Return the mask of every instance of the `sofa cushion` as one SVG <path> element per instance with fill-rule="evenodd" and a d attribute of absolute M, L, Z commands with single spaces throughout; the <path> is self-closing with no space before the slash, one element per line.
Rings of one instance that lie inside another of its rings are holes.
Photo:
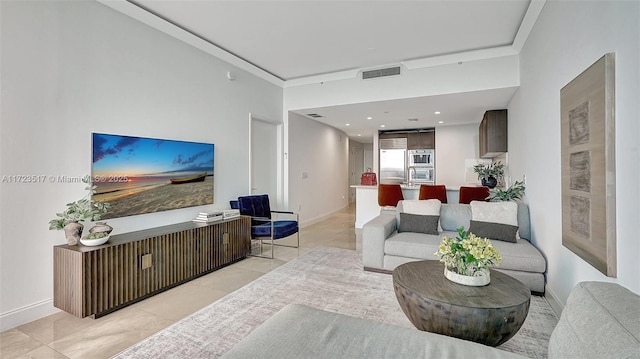
<path fill-rule="evenodd" d="M 438 224 L 439 216 L 433 215 L 421 215 L 406 213 L 400 213 L 400 224 L 397 232 L 410 232 L 430 234 L 434 235 L 438 235 Z"/>
<path fill-rule="evenodd" d="M 550 338 L 548 349 L 549 358 L 640 358 L 640 296 L 615 283 L 597 282 L 580 282 L 572 290 L 557 325 Z"/>
<path fill-rule="evenodd" d="M 472 233 L 479 237 L 483 238 L 487 238 L 493 240 L 499 240 L 509 242 L 516 243 L 516 232 L 518 231 L 518 227 L 516 226 L 498 223 L 478 221 L 471 220 L 468 232 Z"/>
<path fill-rule="evenodd" d="M 394 234 L 385 241 L 384 248 L 385 255 L 404 256 L 404 257 L 421 259 L 438 260 L 440 258 L 434 254 L 437 252 L 442 236 L 456 237 L 457 233 L 449 232 L 444 232 L 438 235 L 434 235 L 406 232 Z"/>
<path fill-rule="evenodd" d="M 492 244 L 500 254 L 502 258 L 500 265 L 496 268 L 503 269 L 514 270 L 538 273 L 544 273 L 546 269 L 546 260 L 542 255 L 532 244 L 525 240 L 521 239 L 517 239 L 515 243 L 500 241 L 492 241 Z"/>
<path fill-rule="evenodd" d="M 457 232 L 443 232 L 438 235 L 432 235 L 407 232 L 394 234 L 387 239 L 384 244 L 384 254 L 388 255 L 427 260 L 439 260 L 440 258 L 434 254 L 436 253 L 442 237 L 446 236 L 450 238 L 456 238 Z M 497 268 L 508 270 L 515 270 L 538 273 L 544 273 L 546 269 L 546 262 L 544 258 L 536 248 L 527 241 L 522 239 L 517 239 L 516 243 L 505 242 L 501 241 L 493 241 L 492 245 L 498 250 L 502 257 L 502 261 Z"/>

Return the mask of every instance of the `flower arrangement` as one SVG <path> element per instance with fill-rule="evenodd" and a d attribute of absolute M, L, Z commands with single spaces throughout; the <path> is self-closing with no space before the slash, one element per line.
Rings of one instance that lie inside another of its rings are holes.
<path fill-rule="evenodd" d="M 475 276 L 477 272 L 488 272 L 488 267 L 493 266 L 498 266 L 501 260 L 501 256 L 497 250 L 493 247 L 489 239 L 478 237 L 472 233 L 465 231 L 463 226 L 457 229 L 458 235 L 456 238 L 452 238 L 444 237 L 439 246 L 438 251 L 434 254 L 440 257 L 440 262 L 444 263 L 446 268 L 461 275 L 468 276 Z"/>

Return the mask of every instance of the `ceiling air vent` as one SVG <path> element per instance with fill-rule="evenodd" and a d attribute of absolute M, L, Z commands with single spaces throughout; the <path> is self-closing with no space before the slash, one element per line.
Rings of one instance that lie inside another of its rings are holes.
<path fill-rule="evenodd" d="M 320 118 L 324 116 L 314 113 L 308 113 L 310 114 L 305 114 L 308 116 L 314 118 Z"/>
<path fill-rule="evenodd" d="M 363 71 L 362 74 L 362 79 L 368 79 L 382 77 L 387 76 L 391 76 L 400 75 L 400 66 L 396 66 L 398 67 L 394 67 L 374 70 L 367 71 Z"/>

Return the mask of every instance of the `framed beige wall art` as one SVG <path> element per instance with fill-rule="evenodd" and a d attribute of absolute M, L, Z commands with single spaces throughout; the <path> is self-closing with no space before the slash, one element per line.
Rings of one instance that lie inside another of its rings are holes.
<path fill-rule="evenodd" d="M 561 89 L 561 156 L 562 196 L 562 244 L 607 276 L 616 278 L 615 180 L 615 57 L 613 52 L 605 55 Z"/>

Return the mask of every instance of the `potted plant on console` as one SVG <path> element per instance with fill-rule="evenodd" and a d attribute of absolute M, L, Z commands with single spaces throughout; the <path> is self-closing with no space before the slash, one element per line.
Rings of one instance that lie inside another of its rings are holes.
<path fill-rule="evenodd" d="M 494 188 L 497 184 L 499 179 L 504 175 L 504 165 L 500 161 L 487 164 L 478 164 L 473 167 L 474 172 L 478 175 L 478 179 L 481 180 L 483 186 L 486 186 L 490 188 Z"/>
<path fill-rule="evenodd" d="M 107 241 L 112 228 L 104 223 L 98 222 L 94 228 L 90 229 L 90 233 L 86 237 L 82 237 L 84 226 L 81 222 L 90 221 L 98 221 L 103 213 L 107 211 L 110 206 L 108 202 L 99 202 L 93 201 L 91 197 L 95 192 L 96 187 L 91 181 L 88 176 L 81 180 L 88 185 L 84 188 L 89 192 L 84 197 L 76 201 L 66 204 L 66 209 L 62 212 L 56 214 L 57 218 L 49 221 L 49 230 L 64 230 L 68 245 L 76 245 L 79 240 L 86 245 L 97 245 L 105 243 Z"/>

